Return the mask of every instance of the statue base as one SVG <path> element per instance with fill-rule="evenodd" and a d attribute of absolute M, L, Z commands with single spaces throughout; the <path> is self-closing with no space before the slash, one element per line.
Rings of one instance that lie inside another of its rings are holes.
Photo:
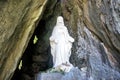
<path fill-rule="evenodd" d="M 53 72 L 50 71 L 46 73 L 39 73 L 36 75 L 36 79 L 34 80 L 82 80 L 82 76 L 80 70 L 77 68 L 73 68 L 69 71 L 71 72 L 59 72 L 55 71 L 57 72 L 53 71 Z"/>
<path fill-rule="evenodd" d="M 73 68 L 74 68 L 72 64 L 68 63 L 62 63 L 61 65 L 55 66 L 54 67 L 55 70 L 59 71 L 68 72 Z"/>

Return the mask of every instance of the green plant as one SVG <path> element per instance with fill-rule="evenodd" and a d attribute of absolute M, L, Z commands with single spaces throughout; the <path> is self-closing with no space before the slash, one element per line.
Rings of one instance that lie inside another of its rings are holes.
<path fill-rule="evenodd" d="M 37 36 L 35 35 L 33 42 L 33 44 L 36 44 L 38 40 Z"/>

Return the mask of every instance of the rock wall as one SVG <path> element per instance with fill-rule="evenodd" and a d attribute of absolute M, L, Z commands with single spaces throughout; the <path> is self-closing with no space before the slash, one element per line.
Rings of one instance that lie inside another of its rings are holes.
<path fill-rule="evenodd" d="M 76 0 L 72 1 L 68 0 L 61 0 L 62 12 L 63 15 L 66 21 L 66 25 L 67 25 L 69 30 L 71 34 L 76 40 L 75 44 L 74 42 L 73 50 L 72 54 L 71 61 L 74 65 L 79 67 L 82 70 L 80 71 L 86 72 L 86 76 L 85 78 L 89 80 L 99 80 L 103 79 L 108 80 L 118 80 L 120 75 L 117 71 L 119 71 L 120 65 L 119 59 L 120 57 L 119 52 L 120 54 L 120 32 L 118 27 L 120 27 L 119 23 L 120 19 L 118 16 L 120 11 L 118 5 L 120 4 L 119 1 L 120 0 L 113 1 L 115 0 Z"/>
<path fill-rule="evenodd" d="M 45 6 L 47 2 L 47 0 L 33 0 L 35 1 L 29 0 L 25 0 L 27 1 L 21 0 L 1 0 L 0 3 L 0 80 L 9 80 L 12 76 L 22 55 L 24 51 L 27 46 L 27 42 L 28 43 L 39 20 L 40 20 L 44 10 Z"/>

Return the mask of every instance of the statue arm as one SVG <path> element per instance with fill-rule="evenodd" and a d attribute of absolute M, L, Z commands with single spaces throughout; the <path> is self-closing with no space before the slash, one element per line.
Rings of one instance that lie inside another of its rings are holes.
<path fill-rule="evenodd" d="M 54 27 L 51 37 L 49 39 L 50 41 L 54 41 L 56 39 L 54 37 L 56 33 L 56 27 Z"/>
<path fill-rule="evenodd" d="M 74 42 L 74 37 L 73 39 L 70 35 L 69 37 L 69 41 L 72 42 Z"/>
<path fill-rule="evenodd" d="M 68 32 L 67 27 L 66 29 L 67 34 L 66 32 L 66 34 L 68 38 L 68 41 L 73 42 L 74 42 L 74 38 L 71 37 Z"/>
<path fill-rule="evenodd" d="M 50 41 L 54 41 L 54 39 L 52 35 L 49 39 Z"/>
<path fill-rule="evenodd" d="M 54 38 L 52 35 L 49 39 L 52 43 L 53 42 L 57 43 L 59 42 L 55 39 Z"/>

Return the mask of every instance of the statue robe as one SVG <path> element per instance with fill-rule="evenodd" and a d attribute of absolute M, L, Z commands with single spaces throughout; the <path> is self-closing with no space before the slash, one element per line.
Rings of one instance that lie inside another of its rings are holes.
<path fill-rule="evenodd" d="M 56 25 L 53 30 L 52 35 L 50 38 L 51 52 L 51 53 L 53 57 L 53 63 L 54 67 L 56 67 L 62 64 L 66 64 L 73 65 L 71 64 L 70 64 L 69 60 L 71 53 L 72 42 L 74 42 L 74 40 L 69 34 L 67 29 L 64 25 L 63 18 L 59 17 L 61 18 L 58 17 Z"/>

